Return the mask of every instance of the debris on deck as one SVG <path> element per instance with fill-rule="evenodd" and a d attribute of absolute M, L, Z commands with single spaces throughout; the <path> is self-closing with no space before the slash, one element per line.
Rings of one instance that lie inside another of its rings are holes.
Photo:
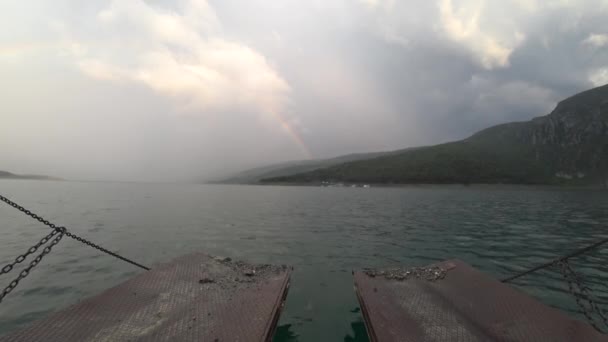
<path fill-rule="evenodd" d="M 208 341 L 271 341 L 289 286 L 290 270 L 287 266 L 254 265 L 233 261 L 229 258 L 210 257 L 204 254 L 193 254 L 178 258 L 168 263 L 160 265 L 96 296 L 60 311 L 25 328 L 1 337 L 0 342 L 15 341 Z"/>
<path fill-rule="evenodd" d="M 571 318 L 561 311 L 547 306 L 514 288 L 504 284 L 460 261 L 456 260 L 444 262 L 424 268 L 375 270 L 367 270 L 354 273 L 355 289 L 362 311 L 369 336 L 372 342 L 463 341 L 580 341 L 591 342 L 608 341 L 608 336 L 601 334 L 584 322 Z"/>

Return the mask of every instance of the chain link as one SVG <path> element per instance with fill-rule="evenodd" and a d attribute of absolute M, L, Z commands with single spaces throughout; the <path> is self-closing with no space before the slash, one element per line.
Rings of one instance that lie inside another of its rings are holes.
<path fill-rule="evenodd" d="M 91 242 L 72 233 L 68 232 L 66 228 L 62 226 L 58 227 L 54 224 L 36 214 L 1 195 L 0 196 L 0 200 L 6 203 L 40 222 L 49 227 L 62 232 L 67 236 L 96 249 L 124 261 L 141 268 L 149 271 L 149 268 L 129 259 L 119 255 Z"/>
<path fill-rule="evenodd" d="M 0 304 L 3 298 L 13 290 L 23 278 L 27 277 L 32 269 L 40 262 L 45 255 L 49 253 L 56 244 L 65 236 L 69 237 L 114 257 L 146 270 L 149 270 L 149 268 L 106 249 L 94 243 L 67 231 L 65 227 L 56 225 L 1 195 L 0 200 L 5 203 L 53 229 L 49 234 L 44 237 L 37 243 L 28 249 L 24 254 L 20 255 L 12 262 L 7 264 L 0 269 L 0 276 L 11 272 L 16 265 L 22 263 L 30 255 L 37 252 L 40 247 L 51 241 L 36 258 L 32 260 L 28 266 L 22 270 L 19 274 L 0 294 Z"/>
<path fill-rule="evenodd" d="M 44 237 L 36 244 L 28 249 L 24 254 L 20 255 L 12 262 L 6 265 L 0 269 L 0 275 L 8 273 L 14 268 L 14 266 L 22 262 L 31 254 L 35 253 L 41 246 L 45 244 L 56 235 L 60 232 L 55 229 L 51 233 Z"/>
<path fill-rule="evenodd" d="M 51 223 L 43 218 L 34 213 L 27 209 L 21 206 L 5 197 L 1 195 L 0 196 L 0 200 L 24 213 L 40 222 L 49 227 L 55 229 L 57 228 L 55 224 Z M 64 229 L 66 229 L 63 227 L 59 227 Z"/>
<path fill-rule="evenodd" d="M 524 276 L 538 271 L 547 268 L 557 265 L 561 262 L 578 256 L 599 248 L 600 247 L 608 243 L 608 238 L 604 238 L 582 248 L 574 251 L 567 255 L 559 257 L 555 259 L 536 266 L 509 277 L 502 280 L 502 282 L 507 283 L 511 282 L 519 278 Z"/>
<path fill-rule="evenodd" d="M 141 268 L 145 270 L 150 270 L 149 268 L 129 259 L 126 258 L 118 254 L 108 250 L 92 242 L 78 236 L 72 233 L 65 231 L 65 235 L 71 238 L 87 245 L 93 248 L 112 256 L 131 264 Z"/>
<path fill-rule="evenodd" d="M 585 285 L 581 275 L 576 272 L 571 266 L 567 260 L 562 260 L 555 265 L 558 266 L 561 273 L 568 284 L 568 289 L 571 295 L 574 297 L 577 304 L 583 314 L 594 328 L 600 332 L 604 332 L 599 328 L 593 314 L 601 318 L 604 327 L 608 328 L 608 321 L 606 317 L 606 313 L 598 306 L 597 301 L 592 295 L 592 291 L 589 287 Z M 588 304 L 586 306 L 584 302 Z"/>
<path fill-rule="evenodd" d="M 585 285 L 581 275 L 574 271 L 569 263 L 569 259 L 576 257 L 591 251 L 595 250 L 608 243 L 608 238 L 604 238 L 582 248 L 574 251 L 567 255 L 563 256 L 526 270 L 502 280 L 503 283 L 508 283 L 526 275 L 551 267 L 558 267 L 562 275 L 568 284 L 568 289 L 571 295 L 574 297 L 577 304 L 583 314 L 594 328 L 600 332 L 604 332 L 598 326 L 593 315 L 600 316 L 604 326 L 608 329 L 608 321 L 606 312 L 597 304 L 598 301 L 594 298 L 592 289 Z M 586 301 L 587 305 L 584 304 Z"/>
<path fill-rule="evenodd" d="M 20 272 L 18 276 L 6 287 L 3 290 L 0 294 L 0 303 L 3 301 L 4 297 L 10 293 L 19 283 L 23 279 L 28 276 L 31 270 L 38 265 L 45 255 L 51 252 L 52 248 L 60 242 L 64 235 L 64 232 L 59 232 L 57 236 L 52 240 L 50 244 L 45 247 L 40 254 L 36 256 L 36 258 L 32 260 L 28 266 Z"/>

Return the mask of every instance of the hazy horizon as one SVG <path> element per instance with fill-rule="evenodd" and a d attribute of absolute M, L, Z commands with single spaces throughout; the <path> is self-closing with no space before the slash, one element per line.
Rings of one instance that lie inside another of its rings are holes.
<path fill-rule="evenodd" d="M 217 0 L 91 1 L 59 0 L 51 2 L 17 1 L 0 3 L 4 31 L 0 33 L 0 94 L 2 124 L 0 128 L 0 170 L 23 174 L 42 174 L 76 180 L 177 182 L 213 179 L 248 168 L 285 161 L 329 158 L 346 154 L 392 150 L 462 139 L 487 126 L 548 114 L 561 99 L 608 82 L 608 0 L 566 1 L 513 0 L 497 2 L 485 0 L 329 0 L 323 1 Z"/>

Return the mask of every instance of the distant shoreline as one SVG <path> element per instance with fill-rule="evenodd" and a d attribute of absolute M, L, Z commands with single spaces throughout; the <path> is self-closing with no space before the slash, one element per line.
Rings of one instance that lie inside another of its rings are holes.
<path fill-rule="evenodd" d="M 25 175 L 15 174 L 10 172 L 4 171 L 0 171 L 0 179 L 4 179 L 25 180 L 47 180 L 60 181 L 64 181 L 64 179 L 43 175 Z"/>
<path fill-rule="evenodd" d="M 0 180 L 32 180 L 51 181 L 66 181 L 63 179 L 52 177 L 32 177 L 28 176 L 12 177 L 8 177 L 0 176 Z"/>
<path fill-rule="evenodd" d="M 269 183 L 212 183 L 210 184 L 235 185 L 270 186 L 286 186 L 309 187 L 337 188 L 355 188 L 360 189 L 381 188 L 437 188 L 441 187 L 460 188 L 480 188 L 489 189 L 494 188 L 498 189 L 507 188 L 525 188 L 562 189 L 585 190 L 608 190 L 607 186 L 599 184 L 593 185 L 554 184 L 537 184 L 507 183 L 473 183 L 469 184 L 453 183 L 395 183 L 391 184 L 383 183 L 346 183 L 342 186 L 332 185 L 328 186 L 320 183 L 279 182 L 271 182 Z M 369 188 L 363 188 L 363 185 L 369 185 Z M 351 185 L 356 185 L 355 187 Z"/>

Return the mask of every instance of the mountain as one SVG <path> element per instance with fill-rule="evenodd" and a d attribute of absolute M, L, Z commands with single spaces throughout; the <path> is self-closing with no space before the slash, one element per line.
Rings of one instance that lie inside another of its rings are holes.
<path fill-rule="evenodd" d="M 410 183 L 498 183 L 521 184 L 598 184 L 608 186 L 608 84 L 581 93 L 560 102 L 550 114 L 527 121 L 502 124 L 481 131 L 464 140 L 409 150 L 400 153 L 344 163 L 307 172 L 264 178 L 263 183 L 319 183 L 324 182 L 405 184 Z"/>
<path fill-rule="evenodd" d="M 215 183 L 230 184 L 252 184 L 257 183 L 263 179 L 286 176 L 315 170 L 353 161 L 372 158 L 402 152 L 403 150 L 398 151 L 386 152 L 369 153 L 351 154 L 334 158 L 315 160 L 305 160 L 285 162 L 262 167 L 255 168 L 244 171 L 225 179 L 221 180 Z"/>
<path fill-rule="evenodd" d="M 22 175 L 14 174 L 10 172 L 0 170 L 0 179 L 20 179 L 41 180 L 61 180 L 60 178 L 50 177 L 51 176 L 37 175 Z"/>

